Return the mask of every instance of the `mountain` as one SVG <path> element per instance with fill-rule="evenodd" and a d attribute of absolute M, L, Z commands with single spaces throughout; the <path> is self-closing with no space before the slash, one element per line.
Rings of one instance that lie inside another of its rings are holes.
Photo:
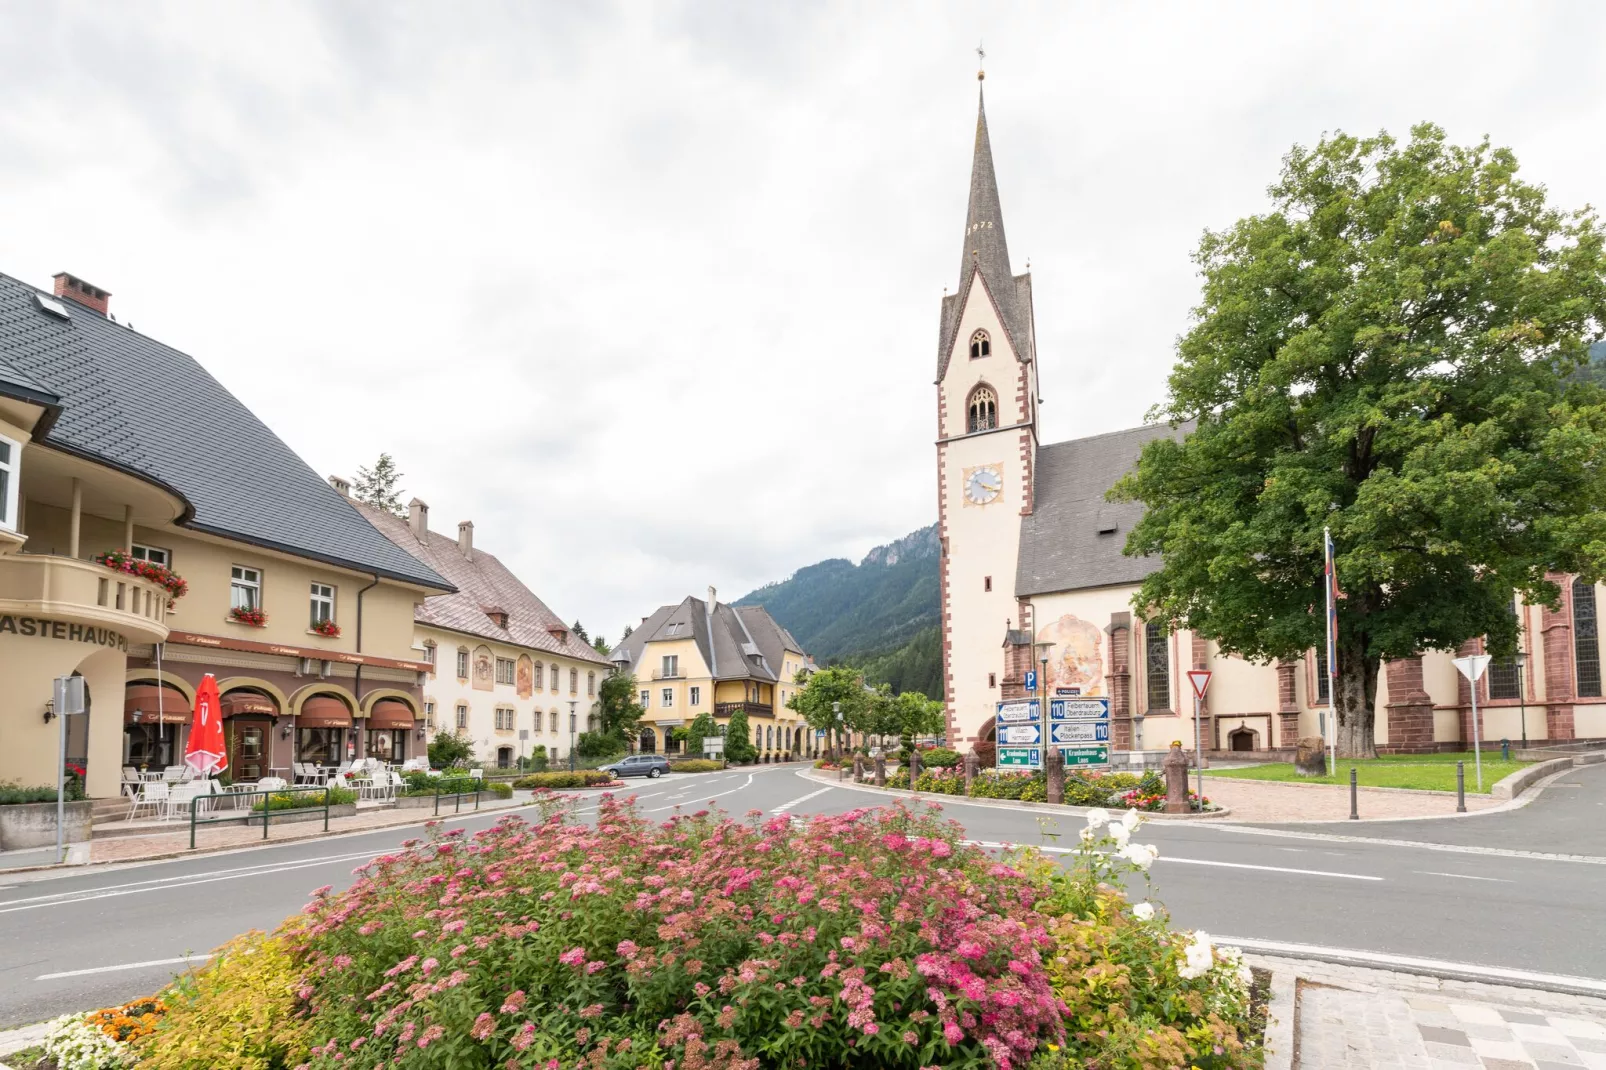
<path fill-rule="evenodd" d="M 864 668 L 872 681 L 892 683 L 896 690 L 915 689 L 934 696 L 941 695 L 941 651 L 938 639 L 939 609 L 938 541 L 935 524 L 871 551 L 856 565 L 847 559 L 829 559 L 800 569 L 786 580 L 766 585 L 737 600 L 737 605 L 763 605 L 820 664 L 852 664 Z"/>

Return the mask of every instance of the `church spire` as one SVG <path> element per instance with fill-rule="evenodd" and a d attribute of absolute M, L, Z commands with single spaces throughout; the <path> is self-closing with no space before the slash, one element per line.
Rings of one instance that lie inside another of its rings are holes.
<path fill-rule="evenodd" d="M 985 112 L 984 92 L 979 88 L 978 113 L 960 284 L 963 290 L 973 267 L 980 267 L 989 287 L 995 295 L 1013 289 L 1013 274 L 1011 270 Z M 985 78 L 985 71 L 978 71 L 978 82 Z"/>

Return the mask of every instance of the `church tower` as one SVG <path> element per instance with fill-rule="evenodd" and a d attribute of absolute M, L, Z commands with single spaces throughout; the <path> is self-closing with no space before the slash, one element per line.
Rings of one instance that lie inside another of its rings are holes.
<path fill-rule="evenodd" d="M 942 632 L 949 745 L 962 750 L 989 726 L 1006 684 L 1006 633 L 1027 626 L 1024 603 L 1016 603 L 1015 584 L 1022 518 L 1033 511 L 1038 405 L 1031 276 L 1012 274 L 983 100 L 979 100 L 972 170 L 958 290 L 942 301 L 936 380 Z"/>

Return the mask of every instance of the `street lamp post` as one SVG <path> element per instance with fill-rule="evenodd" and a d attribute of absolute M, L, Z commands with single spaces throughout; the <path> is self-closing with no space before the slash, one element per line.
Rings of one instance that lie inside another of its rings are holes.
<path fill-rule="evenodd" d="M 1521 725 L 1522 745 L 1525 750 L 1528 744 L 1526 728 L 1525 693 L 1524 687 L 1523 670 L 1528 657 L 1527 653 L 1518 651 L 1514 657 L 1518 685 Z"/>
<path fill-rule="evenodd" d="M 836 724 L 835 732 L 836 740 L 836 747 L 838 754 L 838 759 L 841 760 L 843 747 L 842 740 L 842 722 L 843 718 L 840 701 L 833 701 L 832 706 Z"/>
<path fill-rule="evenodd" d="M 570 700 L 569 704 L 571 708 L 570 723 L 571 745 L 569 755 L 569 767 L 571 772 L 576 771 L 576 757 L 575 750 L 577 719 L 576 708 L 577 700 Z"/>

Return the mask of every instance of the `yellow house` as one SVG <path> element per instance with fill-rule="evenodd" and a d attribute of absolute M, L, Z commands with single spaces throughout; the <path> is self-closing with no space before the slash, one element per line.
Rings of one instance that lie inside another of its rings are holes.
<path fill-rule="evenodd" d="M 673 730 L 688 725 L 701 713 L 710 713 L 723 729 L 737 711 L 745 711 L 761 761 L 781 761 L 815 754 L 818 748 L 812 732 L 787 702 L 802 687 L 798 677 L 812 665 L 801 645 L 760 606 L 734 606 L 718 603 L 716 589 L 709 587 L 707 600 L 688 597 L 678 604 L 661 606 L 611 652 L 610 659 L 616 669 L 633 673 L 638 681 L 638 701 L 646 709 L 638 747 L 645 753 L 698 752 L 700 741 L 693 740 L 683 749 L 668 737 Z"/>
<path fill-rule="evenodd" d="M 446 730 L 469 738 L 479 760 L 505 769 L 543 745 L 551 759 L 566 758 L 580 733 L 589 729 L 600 682 L 610 668 L 605 657 L 582 639 L 494 555 L 475 545 L 473 522 L 458 523 L 456 539 L 430 530 L 427 504 L 414 497 L 405 519 L 359 502 L 357 506 L 386 537 L 448 579 L 458 590 L 429 597 L 416 607 L 413 642 L 418 657 L 429 665 L 423 699 L 428 731 Z"/>
<path fill-rule="evenodd" d="M 90 796 L 117 796 L 123 767 L 176 765 L 181 759 L 196 686 L 206 672 L 219 680 L 233 777 L 289 776 L 292 761 L 334 762 L 356 756 L 406 757 L 422 740 L 422 664 L 412 648 L 413 609 L 425 596 L 453 589 L 438 573 L 390 543 L 192 358 L 112 319 L 106 291 L 63 273 L 50 293 L 0 274 L 0 681 L 0 781 L 52 785 L 58 769 L 58 725 L 51 700 L 53 678 L 77 673 L 86 681 L 90 711 L 67 719 L 69 764 L 84 766 Z"/>

